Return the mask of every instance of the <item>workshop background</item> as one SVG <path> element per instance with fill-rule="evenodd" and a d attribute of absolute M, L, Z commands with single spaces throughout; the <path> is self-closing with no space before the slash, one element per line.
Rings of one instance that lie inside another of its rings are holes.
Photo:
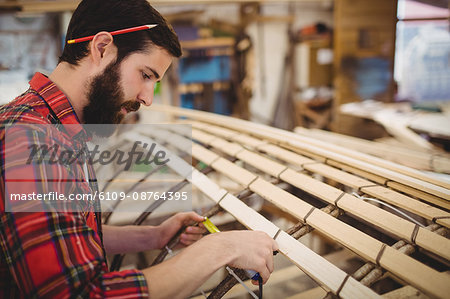
<path fill-rule="evenodd" d="M 373 140 L 388 137 L 391 124 L 382 120 L 384 111 L 397 110 L 401 119 L 422 111 L 445 112 L 450 95 L 448 0 L 386 0 L 380 1 L 346 0 L 255 1 L 169 1 L 159 0 L 152 3 L 173 25 L 182 43 L 184 53 L 163 82 L 155 102 L 230 115 L 290 130 L 297 126 L 331 131 Z M 36 71 L 48 73 L 52 70 L 62 49 L 65 31 L 77 1 L 20 1 L 9 0 L 0 2 L 0 103 L 8 102 L 27 88 L 27 82 Z M 437 119 L 435 128 L 428 126 L 430 119 L 422 121 L 414 119 L 413 129 L 438 147 L 449 149 L 448 121 L 442 126 Z M 397 133 L 402 140 L 419 147 L 427 146 L 421 139 L 407 138 Z"/>
<path fill-rule="evenodd" d="M 173 26 L 182 44 L 183 56 L 173 64 L 155 91 L 154 103 L 205 111 L 238 118 L 294 132 L 300 135 L 390 161 L 422 172 L 450 185 L 450 16 L 448 0 L 326 0 L 269 1 L 213 0 L 208 1 L 157 0 L 150 2 Z M 0 5 L 0 105 L 9 102 L 28 88 L 28 82 L 36 71 L 51 74 L 62 51 L 66 30 L 72 13 L 79 1 L 59 0 L 38 1 L 26 0 L 1 0 Z M 287 267 L 273 282 L 273 287 L 267 287 L 266 298 L 315 298 L 319 293 L 301 293 L 314 287 L 314 282 Z M 323 255 L 331 250 L 327 237 L 322 235 L 308 241 L 313 250 Z M 123 265 L 143 267 L 146 257 L 138 256 L 125 261 Z M 438 269 L 444 272 L 449 270 L 449 260 L 439 259 Z M 346 255 L 344 268 L 360 264 Z M 243 289 L 228 297 L 248 298 Z M 410 292 L 408 296 L 427 298 L 425 294 Z M 140 122 L 150 121 L 150 117 L 144 114 L 140 118 Z M 286 258 L 278 262 L 288 267 L 290 263 Z M 283 217 L 284 211 L 274 210 L 269 211 Z M 382 285 L 386 292 L 395 288 L 390 288 Z M 340 255 L 334 260 L 339 263 Z"/>

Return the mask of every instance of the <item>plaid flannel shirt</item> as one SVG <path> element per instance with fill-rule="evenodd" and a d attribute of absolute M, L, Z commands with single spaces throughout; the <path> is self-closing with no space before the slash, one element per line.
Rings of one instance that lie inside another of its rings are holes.
<path fill-rule="evenodd" d="M 5 212 L 5 127 L 14 124 L 63 124 L 70 124 L 72 129 L 57 135 L 56 142 L 66 146 L 71 145 L 76 148 L 85 145 L 88 135 L 81 125 L 67 97 L 44 75 L 37 72 L 30 82 L 30 88 L 27 92 L 0 108 L 0 152 L 1 166 L 0 189 L 0 243 L 1 247 L 0 264 L 0 298 L 31 298 L 41 297 L 64 298 L 109 297 L 132 298 L 148 297 L 147 281 L 140 270 L 128 270 L 117 272 L 108 272 L 102 239 L 101 216 L 98 206 L 87 205 L 81 212 Z M 75 180 L 62 181 L 50 180 L 44 182 L 38 179 L 22 184 L 23 188 L 22 192 L 34 192 L 51 191 L 87 193 L 98 189 L 92 165 L 88 164 L 89 182 L 85 180 L 83 169 L 80 165 L 71 170 L 58 163 L 42 169 L 35 169 L 40 165 L 14 165 L 22 171 L 26 171 L 28 176 L 34 173 L 44 173 L 64 179 L 74 175 Z M 19 135 L 17 144 L 31 144 L 38 141 L 43 145 L 50 141 L 48 136 L 36 133 L 30 135 Z M 21 151 L 19 147 L 13 151 Z M 99 205 L 97 200 L 93 205 Z M 54 135 L 51 141 L 55 142 Z"/>

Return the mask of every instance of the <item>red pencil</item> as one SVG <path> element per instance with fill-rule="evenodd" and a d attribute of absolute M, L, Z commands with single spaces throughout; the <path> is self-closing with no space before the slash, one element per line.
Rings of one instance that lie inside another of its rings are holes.
<path fill-rule="evenodd" d="M 150 25 L 145 25 L 134 27 L 123 29 L 111 32 L 110 33 L 111 35 L 115 35 L 128 33 L 143 30 L 147 30 L 153 28 L 157 26 L 157 24 L 154 24 Z M 72 39 L 67 41 L 68 44 L 78 43 L 80 42 L 89 41 L 93 39 L 95 35 L 91 35 L 93 36 L 81 37 L 83 38 Z"/>

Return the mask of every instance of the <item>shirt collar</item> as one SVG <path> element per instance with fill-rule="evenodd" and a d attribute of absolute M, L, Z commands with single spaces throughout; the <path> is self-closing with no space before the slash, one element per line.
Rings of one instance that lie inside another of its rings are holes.
<path fill-rule="evenodd" d="M 37 92 L 55 114 L 59 121 L 64 125 L 68 125 L 69 126 L 64 126 L 70 137 L 75 137 L 79 134 L 82 135 L 77 137 L 84 137 L 88 140 L 88 135 L 82 126 L 73 108 L 66 95 L 47 77 L 41 73 L 37 72 L 29 82 L 31 88 Z"/>

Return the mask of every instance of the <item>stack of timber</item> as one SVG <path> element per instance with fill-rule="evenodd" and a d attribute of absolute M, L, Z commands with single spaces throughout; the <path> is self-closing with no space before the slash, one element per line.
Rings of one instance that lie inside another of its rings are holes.
<path fill-rule="evenodd" d="M 450 292 L 450 275 L 446 272 L 449 268 L 450 254 L 450 241 L 447 236 L 450 225 L 450 184 L 413 169 L 383 160 L 385 165 L 374 163 L 364 155 L 348 155 L 334 150 L 335 146 L 312 138 L 258 124 L 209 113 L 165 106 L 153 106 L 149 109 L 168 116 L 172 123 L 186 123 L 192 125 L 192 132 L 171 129 L 139 133 L 144 142 L 149 138 L 163 144 L 169 144 L 181 151 L 186 150 L 185 144 L 192 138 L 192 157 L 241 186 L 243 192 L 258 195 L 298 221 L 294 226 L 285 231 L 245 204 L 240 198 L 193 167 L 189 182 L 224 210 L 249 229 L 264 231 L 276 240 L 283 255 L 320 285 L 321 290 L 309 290 L 316 293 L 345 298 L 402 297 L 413 292 L 433 298 L 446 298 Z M 354 273 L 347 273 L 297 240 L 309 232 L 316 232 L 325 237 L 337 247 L 345 247 L 366 264 Z M 394 279 L 400 286 L 388 293 L 377 294 L 370 286 L 387 277 Z M 282 186 L 277 181 L 290 187 Z"/>
<path fill-rule="evenodd" d="M 301 127 L 296 127 L 294 131 L 300 135 L 317 139 L 343 147 L 345 151 L 353 153 L 357 151 L 374 156 L 409 167 L 420 170 L 442 173 L 450 173 L 450 155 L 444 151 L 434 150 L 421 150 L 414 148 L 404 146 L 388 144 L 381 142 L 367 140 L 359 138 L 336 133 L 318 129 L 309 129 Z"/>

